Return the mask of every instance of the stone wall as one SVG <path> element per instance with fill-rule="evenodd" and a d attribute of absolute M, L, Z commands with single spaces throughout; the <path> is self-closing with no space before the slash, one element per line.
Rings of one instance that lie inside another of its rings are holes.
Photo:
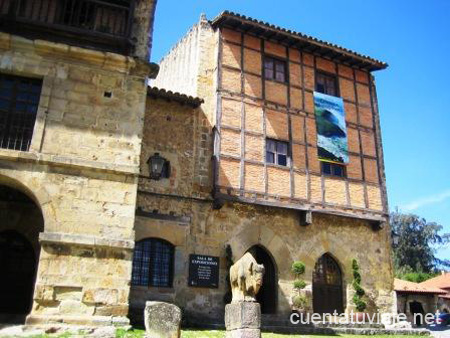
<path fill-rule="evenodd" d="M 397 309 L 398 313 L 402 313 L 406 315 L 409 322 L 414 323 L 414 314 L 411 312 L 410 305 L 413 302 L 417 302 L 421 304 L 426 315 L 428 313 L 434 314 L 438 309 L 438 296 L 434 294 L 424 294 L 416 293 L 418 294 L 410 293 L 400 293 L 396 292 L 397 300 Z"/>
<path fill-rule="evenodd" d="M 362 284 L 368 295 L 368 311 L 392 312 L 393 308 L 392 285 L 392 268 L 390 262 L 389 229 L 373 230 L 371 223 L 367 221 L 321 214 L 314 214 L 312 226 L 301 226 L 298 211 L 287 209 L 229 202 L 221 207 L 214 204 L 212 197 L 212 179 L 206 184 L 198 181 L 197 166 L 205 164 L 205 172 L 212 173 L 212 134 L 211 125 L 204 129 L 208 120 L 203 105 L 199 108 L 191 108 L 185 105 L 156 99 L 148 99 L 145 122 L 141 167 L 142 176 L 139 183 L 137 206 L 144 212 L 136 217 L 135 231 L 137 240 L 148 238 L 161 238 L 175 246 L 174 280 L 171 288 L 132 286 L 130 296 L 130 315 L 133 322 L 138 323 L 142 321 L 142 312 L 146 300 L 161 300 L 175 303 L 183 309 L 186 321 L 200 325 L 223 323 L 224 299 L 227 289 L 225 248 L 229 244 L 235 261 L 254 245 L 262 245 L 273 258 L 277 273 L 277 312 L 274 318 L 286 319 L 291 310 L 294 277 L 289 270 L 294 260 L 303 260 L 306 265 L 305 279 L 308 284 L 309 306 L 312 311 L 311 285 L 313 268 L 318 259 L 325 253 L 330 253 L 337 261 L 342 271 L 344 302 L 347 312 L 354 308 L 351 300 L 353 295 L 351 265 L 352 259 L 356 258 L 361 266 Z M 194 288 L 188 286 L 189 254 L 217 256 L 220 260 L 219 288 Z M 169 160 L 172 170 L 170 178 L 157 181 L 146 179 L 147 172 L 146 159 L 156 151 Z"/>
<path fill-rule="evenodd" d="M 208 318 L 207 323 L 221 323 L 223 319 L 224 303 L 223 299 L 227 289 L 225 247 L 231 245 L 234 262 L 255 244 L 264 247 L 273 258 L 277 273 L 277 311 L 275 317 L 286 319 L 291 310 L 291 299 L 294 294 L 293 285 L 294 277 L 290 271 L 291 263 L 296 260 L 302 260 L 306 265 L 305 279 L 308 284 L 306 289 L 309 299 L 309 307 L 312 311 L 312 274 L 316 262 L 325 253 L 331 254 L 339 264 L 343 275 L 344 306 L 347 312 L 355 308 L 351 301 L 353 295 L 351 262 L 355 257 L 361 266 L 362 284 L 368 295 L 368 311 L 392 312 L 393 299 L 392 290 L 392 273 L 390 261 L 389 234 L 388 230 L 374 231 L 368 222 L 349 219 L 333 216 L 315 216 L 312 225 L 305 227 L 300 225 L 297 212 L 269 207 L 255 206 L 233 203 L 228 203 L 219 210 L 213 210 L 211 203 L 189 200 L 179 200 L 157 196 L 139 195 L 138 204 L 144 208 L 157 209 L 160 215 L 168 215 L 182 212 L 186 220 L 165 220 L 154 217 L 138 217 L 136 224 L 136 239 L 158 237 L 166 240 L 175 245 L 175 280 L 172 288 L 132 288 L 130 303 L 137 309 L 136 313 L 140 313 L 144 300 L 163 300 L 173 302 L 184 309 L 187 320 L 202 323 Z M 188 256 L 193 253 L 220 257 L 220 284 L 218 289 L 194 288 L 188 286 Z"/>
<path fill-rule="evenodd" d="M 13 187 L 25 193 L 35 201 L 42 213 L 45 229 L 40 235 L 41 250 L 32 312 L 26 321 L 31 324 L 56 323 L 103 325 L 124 325 L 128 323 L 127 314 L 132 251 L 134 244 L 134 222 L 146 88 L 146 77 L 150 70 L 149 66 L 133 58 L 38 40 L 29 40 L 16 36 L 0 33 L 0 72 L 9 74 L 42 79 L 43 83 L 31 146 L 28 152 L 0 149 L 0 184 Z M 37 231 L 32 242 L 37 242 Z"/>

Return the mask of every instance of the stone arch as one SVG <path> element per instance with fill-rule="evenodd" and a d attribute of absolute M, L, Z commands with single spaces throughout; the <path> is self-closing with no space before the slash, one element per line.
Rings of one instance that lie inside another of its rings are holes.
<path fill-rule="evenodd" d="M 30 175 L 26 175 L 23 179 L 20 177 L 20 172 L 14 172 L 15 175 L 6 175 L 4 172 L 0 173 L 0 186 L 5 186 L 17 190 L 30 198 L 40 210 L 44 221 L 44 230 L 54 229 L 56 224 L 56 216 L 51 204 L 51 198 L 46 188 L 42 186 L 37 186 L 34 190 L 31 186 L 36 183 L 31 180 L 33 179 Z"/>
<path fill-rule="evenodd" d="M 277 293 L 278 275 L 277 266 L 275 262 L 271 253 L 262 245 L 258 244 L 253 246 L 246 252 L 250 252 L 256 260 L 258 264 L 263 264 L 265 268 L 265 273 L 264 273 L 262 286 L 257 295 L 256 296 L 257 301 L 261 304 L 261 312 L 264 314 L 273 314 L 277 312 L 278 291 Z"/>
<path fill-rule="evenodd" d="M 240 258 L 252 247 L 258 245 L 264 248 L 268 252 L 277 268 L 277 275 L 283 275 L 289 273 L 293 255 L 291 253 L 285 242 L 280 236 L 267 226 L 253 225 L 245 226 L 234 233 L 229 239 L 227 243 L 231 246 L 234 262 Z"/>

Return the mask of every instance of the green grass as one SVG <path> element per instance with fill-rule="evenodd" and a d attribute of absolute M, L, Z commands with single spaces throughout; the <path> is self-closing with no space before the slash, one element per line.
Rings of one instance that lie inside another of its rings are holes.
<path fill-rule="evenodd" d="M 225 338 L 225 331 L 209 330 L 183 330 L 181 336 L 183 338 Z M 266 333 L 262 333 L 262 338 L 303 338 L 326 337 L 337 337 L 360 338 L 367 338 L 370 336 L 358 335 L 295 335 L 284 334 Z M 140 330 L 131 330 L 133 331 L 118 330 L 116 338 L 143 338 L 146 331 Z M 395 336 L 383 335 L 374 335 L 369 338 L 391 337 Z M 419 336 L 414 336 L 402 335 L 401 338 L 416 338 Z"/>

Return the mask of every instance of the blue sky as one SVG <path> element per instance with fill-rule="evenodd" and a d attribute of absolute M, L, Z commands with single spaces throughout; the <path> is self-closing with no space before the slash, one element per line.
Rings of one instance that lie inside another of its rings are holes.
<path fill-rule="evenodd" d="M 256 0 L 159 0 L 157 11 L 152 59 L 156 63 L 171 48 L 204 13 L 211 19 L 226 9 L 316 37 L 388 62 L 390 67 L 386 70 L 375 73 L 377 83 L 382 129 L 389 200 L 391 211 L 396 207 L 403 211 L 412 212 L 443 225 L 446 232 L 450 232 L 450 143 L 450 0 L 417 1 L 362 0 L 290 0 L 280 1 Z M 450 247 L 439 250 L 440 258 L 450 259 Z"/>

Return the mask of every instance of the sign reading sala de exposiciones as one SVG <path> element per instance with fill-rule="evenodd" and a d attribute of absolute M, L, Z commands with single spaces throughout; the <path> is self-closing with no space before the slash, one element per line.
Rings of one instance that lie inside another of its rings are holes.
<path fill-rule="evenodd" d="M 188 279 L 189 286 L 197 287 L 218 288 L 219 278 L 219 257 L 191 254 L 189 260 L 189 281 Z"/>

